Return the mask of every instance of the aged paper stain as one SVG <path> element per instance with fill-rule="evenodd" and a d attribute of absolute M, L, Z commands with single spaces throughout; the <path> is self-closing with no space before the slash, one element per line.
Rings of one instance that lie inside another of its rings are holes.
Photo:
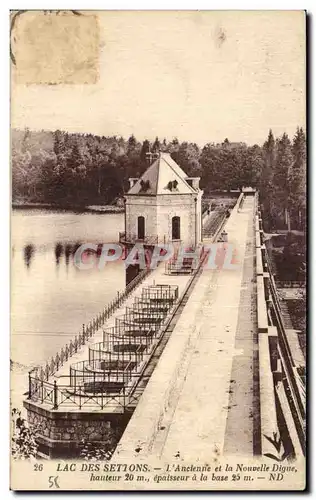
<path fill-rule="evenodd" d="M 65 12 L 55 11 L 28 11 L 17 17 L 11 36 L 12 50 L 14 54 L 15 66 L 13 66 L 13 77 L 16 83 L 29 84 L 49 84 L 53 85 L 64 84 L 94 84 L 98 81 L 99 51 L 99 33 L 97 16 L 90 13 L 77 15 L 70 11 Z"/>
<path fill-rule="evenodd" d="M 219 48 L 223 45 L 226 40 L 227 36 L 225 30 L 221 27 L 217 27 L 215 34 L 215 44 L 217 48 Z"/>

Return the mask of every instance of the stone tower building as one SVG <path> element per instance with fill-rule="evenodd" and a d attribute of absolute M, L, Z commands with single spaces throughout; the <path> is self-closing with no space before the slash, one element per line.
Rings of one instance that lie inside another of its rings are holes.
<path fill-rule="evenodd" d="M 158 158 L 154 161 L 140 178 L 130 178 L 130 190 L 125 196 L 125 232 L 120 234 L 120 242 L 128 245 L 141 242 L 149 246 L 157 243 L 178 242 L 190 247 L 194 247 L 201 242 L 202 234 L 201 200 L 203 192 L 199 187 L 199 177 L 188 177 L 168 153 L 159 153 Z"/>

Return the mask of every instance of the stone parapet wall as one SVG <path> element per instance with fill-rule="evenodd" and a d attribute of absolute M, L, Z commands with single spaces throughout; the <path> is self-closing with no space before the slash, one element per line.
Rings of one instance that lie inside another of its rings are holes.
<path fill-rule="evenodd" d="M 41 408 L 31 402 L 26 401 L 25 404 L 27 411 L 27 418 L 30 428 L 36 433 L 36 440 L 39 446 L 39 451 L 50 458 L 61 457 L 67 458 L 79 456 L 84 443 L 89 443 L 98 445 L 104 449 L 106 448 L 111 449 L 117 441 L 117 439 L 122 433 L 129 419 L 126 415 L 114 413 L 94 412 L 89 413 L 81 410 L 77 412 L 68 412 L 52 411 Z"/>

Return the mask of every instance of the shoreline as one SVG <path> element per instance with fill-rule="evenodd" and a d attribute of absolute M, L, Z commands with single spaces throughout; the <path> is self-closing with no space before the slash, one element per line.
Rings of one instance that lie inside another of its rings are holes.
<path fill-rule="evenodd" d="M 27 203 L 11 202 L 11 208 L 14 209 L 28 210 L 29 209 L 41 209 L 63 211 L 84 212 L 99 213 L 124 213 L 124 207 L 120 207 L 115 205 L 66 205 L 43 203 Z"/>

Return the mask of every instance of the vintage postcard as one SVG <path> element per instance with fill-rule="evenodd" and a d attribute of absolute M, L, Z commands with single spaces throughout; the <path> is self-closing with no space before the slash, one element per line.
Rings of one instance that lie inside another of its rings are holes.
<path fill-rule="evenodd" d="M 11 220 L 11 486 L 12 490 L 180 490 L 305 490 L 306 486 L 306 108 L 306 13 L 302 11 L 152 11 L 27 10 L 10 12 L 12 216 Z"/>

